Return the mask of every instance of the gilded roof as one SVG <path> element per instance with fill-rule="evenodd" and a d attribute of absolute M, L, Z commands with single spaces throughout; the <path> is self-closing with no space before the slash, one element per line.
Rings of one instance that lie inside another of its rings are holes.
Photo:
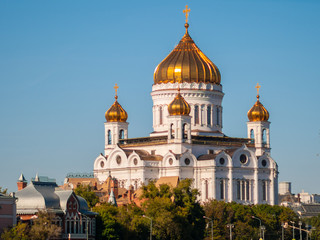
<path fill-rule="evenodd" d="M 187 23 L 185 24 L 186 32 L 182 38 L 179 43 L 174 49 L 156 68 L 154 74 L 154 84 L 167 83 L 173 83 L 177 82 L 179 83 L 186 82 L 190 83 L 194 82 L 201 83 L 199 82 L 216 84 L 220 85 L 221 80 L 221 76 L 219 70 L 215 64 L 199 49 L 189 34 L 188 31 L 189 24 Z"/>
<path fill-rule="evenodd" d="M 253 107 L 249 110 L 247 114 L 249 121 L 254 121 L 252 122 L 259 121 L 268 121 L 269 117 L 269 113 L 265 107 L 262 104 L 259 100 L 259 95 L 257 95 L 257 100 Z"/>
<path fill-rule="evenodd" d="M 180 89 L 178 89 L 178 93 L 171 103 L 168 105 L 168 109 L 169 115 L 173 116 L 176 115 L 183 115 L 187 116 L 189 115 L 191 110 L 190 107 L 190 106 L 186 101 L 181 95 L 180 93 Z"/>
<path fill-rule="evenodd" d="M 115 101 L 111 107 L 107 110 L 105 114 L 105 119 L 106 117 L 107 122 L 126 122 L 126 121 L 128 117 L 127 113 L 118 102 L 117 100 L 118 96 L 116 94 L 115 99 Z"/>

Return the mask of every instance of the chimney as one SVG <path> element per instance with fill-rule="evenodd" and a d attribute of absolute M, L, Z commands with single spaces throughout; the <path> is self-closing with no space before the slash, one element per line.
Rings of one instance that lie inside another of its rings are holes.
<path fill-rule="evenodd" d="M 26 179 L 25 179 L 23 174 L 21 173 L 20 177 L 19 178 L 17 183 L 18 191 L 23 189 L 27 186 L 27 182 Z"/>

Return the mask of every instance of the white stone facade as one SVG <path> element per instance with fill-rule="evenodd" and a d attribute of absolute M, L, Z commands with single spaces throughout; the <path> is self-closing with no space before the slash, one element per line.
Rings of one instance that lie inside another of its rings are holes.
<path fill-rule="evenodd" d="M 105 154 L 98 156 L 94 163 L 94 174 L 101 182 L 105 181 L 111 172 L 112 176 L 118 179 L 120 187 L 128 188 L 132 185 L 137 188 L 151 180 L 155 180 L 165 176 L 177 176 L 181 179 L 191 178 L 195 187 L 201 192 L 200 200 L 215 199 L 229 202 L 233 201 L 245 204 L 257 204 L 262 203 L 277 204 L 278 186 L 278 174 L 277 165 L 270 155 L 270 143 L 269 122 L 247 122 L 248 138 L 232 138 L 224 136 L 222 132 L 222 109 L 221 104 L 223 95 L 221 86 L 210 84 L 168 84 L 154 85 L 151 94 L 154 102 L 153 111 L 153 123 L 154 131 L 149 137 L 133 139 L 128 139 L 128 124 L 119 122 L 105 123 Z M 168 105 L 176 95 L 179 86 L 181 94 L 191 106 L 190 116 L 168 116 Z M 199 106 L 198 118 L 195 122 L 195 106 Z M 124 139 L 119 139 L 120 131 L 124 131 Z M 108 135 L 109 129 L 113 131 L 111 141 Z M 162 108 L 162 116 L 158 111 Z M 249 138 L 253 133 L 253 139 Z"/>

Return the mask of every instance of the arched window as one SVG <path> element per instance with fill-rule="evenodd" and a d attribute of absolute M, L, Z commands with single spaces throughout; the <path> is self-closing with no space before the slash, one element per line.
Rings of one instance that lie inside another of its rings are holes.
<path fill-rule="evenodd" d="M 220 199 L 224 199 L 224 180 L 220 180 Z"/>
<path fill-rule="evenodd" d="M 265 144 L 267 143 L 266 138 L 266 129 L 263 129 L 262 136 L 262 143 Z"/>
<path fill-rule="evenodd" d="M 195 120 L 195 124 L 199 124 L 199 106 L 195 105 L 194 112 Z"/>
<path fill-rule="evenodd" d="M 254 143 L 255 142 L 254 135 L 254 130 L 252 129 L 251 128 L 250 133 L 251 143 Z"/>
<path fill-rule="evenodd" d="M 240 200 L 241 198 L 241 181 L 239 180 L 237 180 L 237 199 Z"/>
<path fill-rule="evenodd" d="M 122 128 L 119 133 L 119 139 L 124 139 L 124 131 Z"/>
<path fill-rule="evenodd" d="M 183 136 L 183 139 L 187 139 L 187 124 L 185 124 L 187 123 L 183 124 L 182 132 Z"/>
<path fill-rule="evenodd" d="M 220 109 L 218 106 L 216 109 L 216 117 L 217 125 L 220 125 Z"/>
<path fill-rule="evenodd" d="M 108 144 L 111 144 L 112 142 L 112 141 L 111 138 L 112 140 L 111 135 L 111 130 L 108 130 Z"/>
<path fill-rule="evenodd" d="M 211 125 L 211 106 L 208 106 L 207 109 L 207 125 Z"/>
<path fill-rule="evenodd" d="M 159 109 L 159 120 L 161 126 L 163 123 L 163 109 L 161 106 Z"/>
<path fill-rule="evenodd" d="M 174 139 L 175 137 L 173 126 L 173 124 L 171 124 L 170 127 L 171 139 Z"/>
<path fill-rule="evenodd" d="M 267 186 L 266 181 L 263 181 L 262 184 L 262 193 L 263 201 L 266 201 L 267 199 Z"/>

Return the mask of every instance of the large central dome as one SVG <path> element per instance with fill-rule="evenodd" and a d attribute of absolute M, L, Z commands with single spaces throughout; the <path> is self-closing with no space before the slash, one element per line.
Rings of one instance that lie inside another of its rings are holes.
<path fill-rule="evenodd" d="M 189 23 L 185 24 L 186 29 L 186 33 L 182 38 L 179 43 L 169 55 L 159 64 L 155 70 L 154 75 L 154 84 L 167 83 L 181 83 L 185 82 L 192 83 L 192 82 L 201 83 L 199 82 L 216 84 L 220 85 L 221 80 L 221 76 L 218 68 L 213 63 L 196 45 L 190 36 L 188 32 Z"/>

